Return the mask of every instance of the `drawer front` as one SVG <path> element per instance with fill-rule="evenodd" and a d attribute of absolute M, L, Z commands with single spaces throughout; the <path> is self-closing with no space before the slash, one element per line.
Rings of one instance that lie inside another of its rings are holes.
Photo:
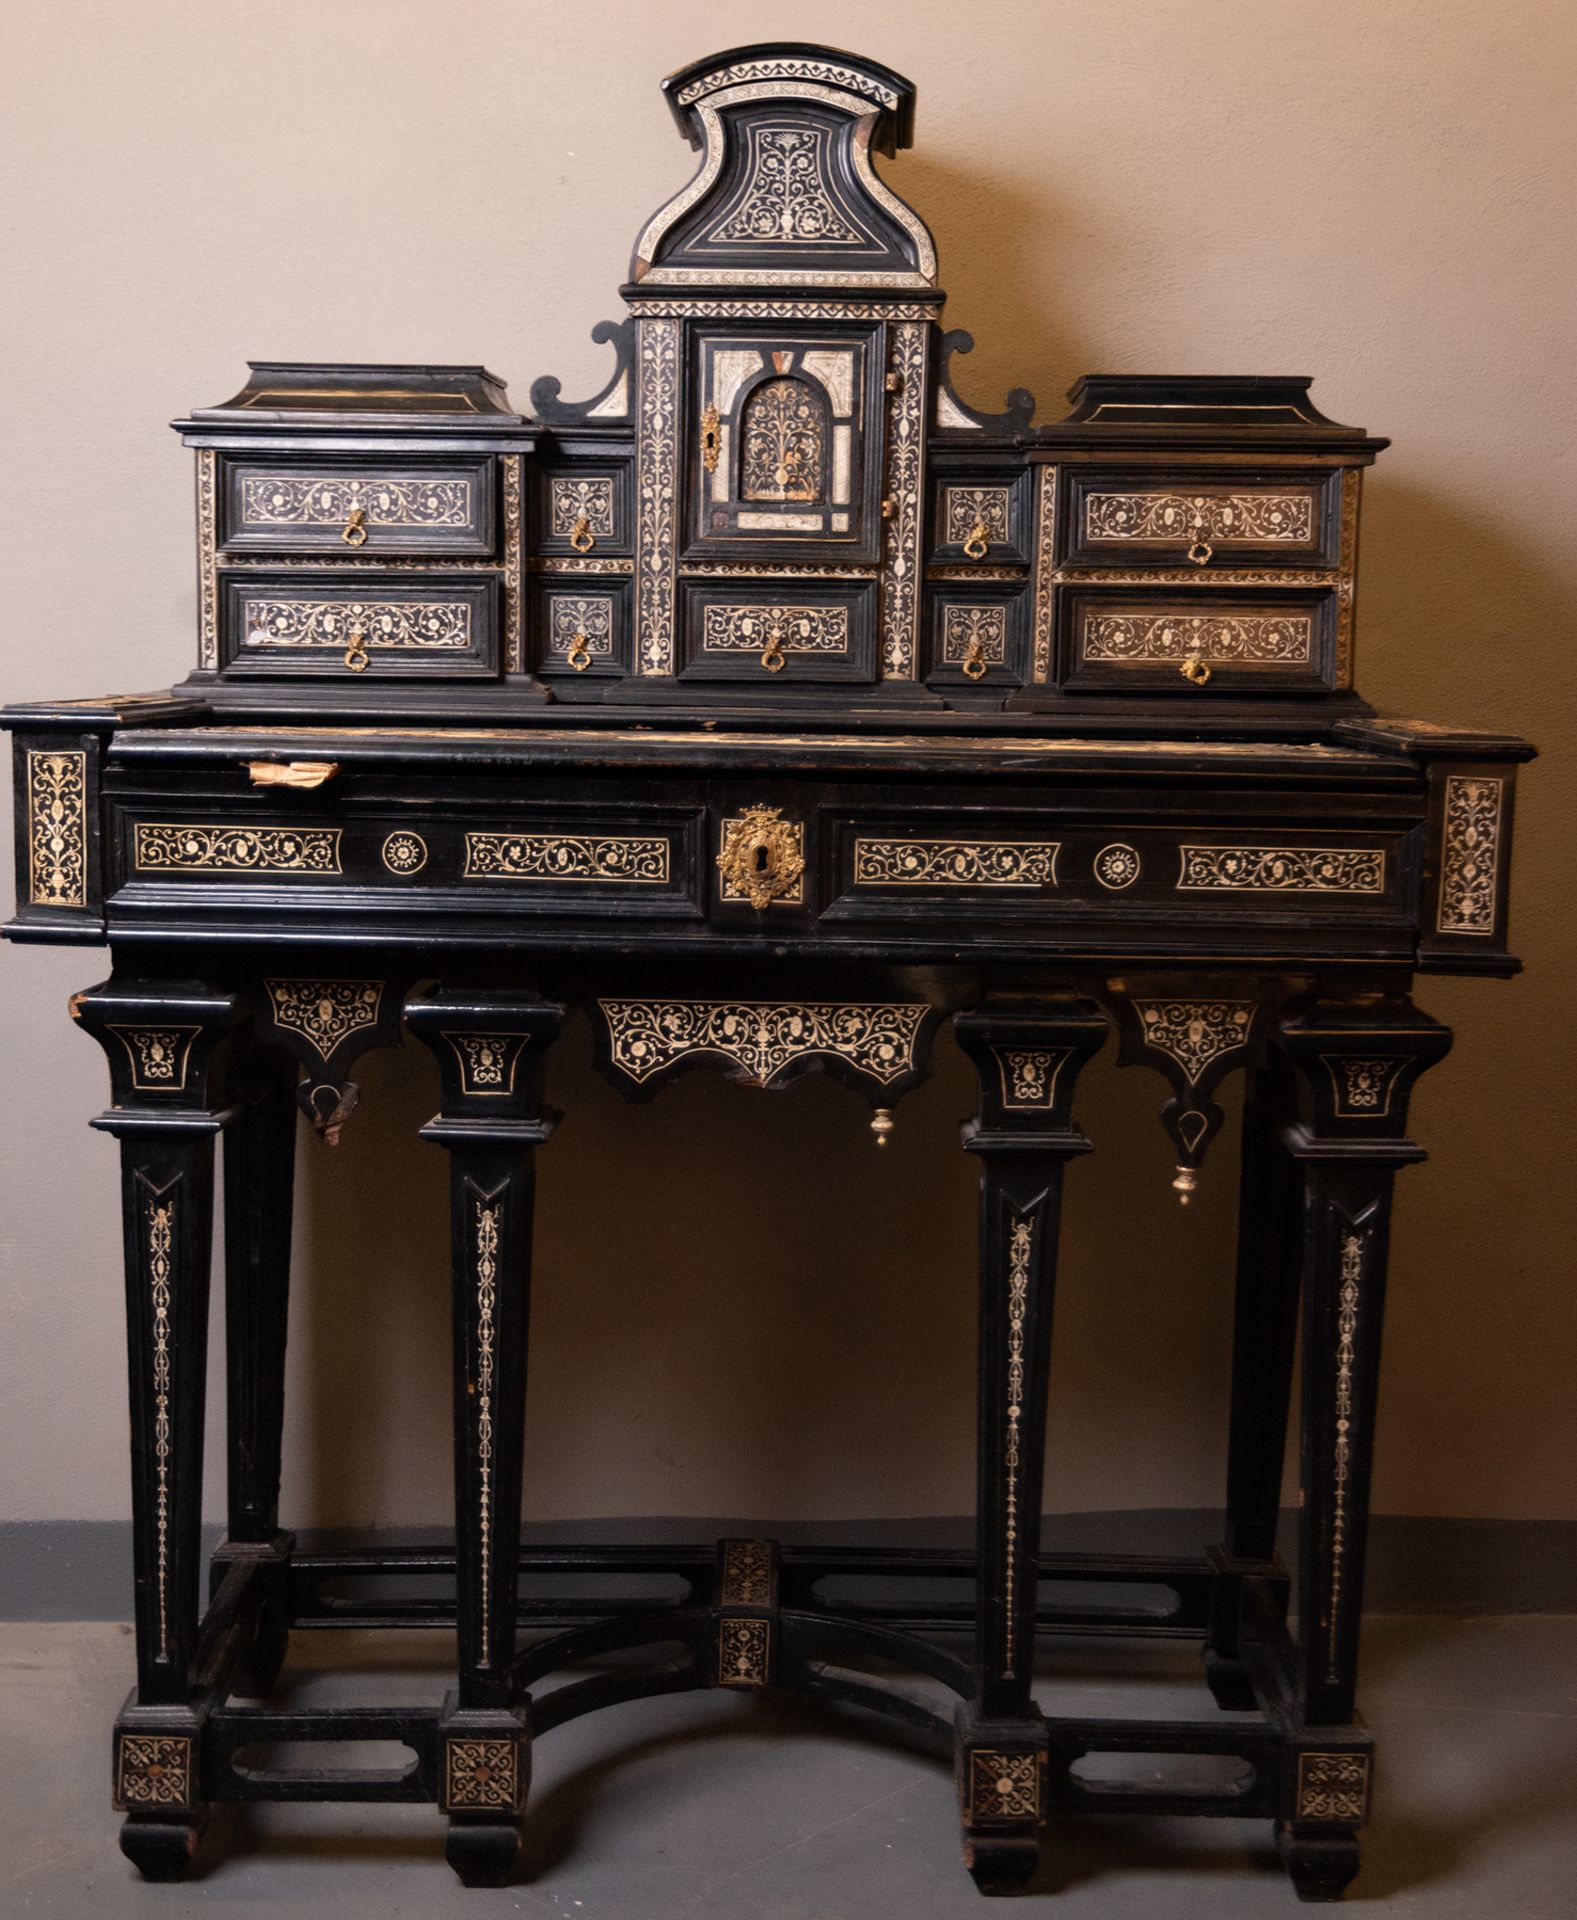
<path fill-rule="evenodd" d="M 497 578 L 446 572 L 415 580 L 409 573 L 381 575 L 367 570 L 345 578 L 247 570 L 223 575 L 221 599 L 221 665 L 229 675 L 458 678 L 495 677 L 499 671 Z"/>
<path fill-rule="evenodd" d="M 733 586 L 694 580 L 681 581 L 681 625 L 684 652 L 681 678 L 758 684 L 820 682 L 871 683 L 875 677 L 875 582 L 803 582 L 778 575 Z"/>
<path fill-rule="evenodd" d="M 837 881 L 823 919 L 872 923 L 896 919 L 972 926 L 988 939 L 991 925 L 1054 918 L 1070 929 L 1089 924 L 1092 914 L 1174 923 L 1180 919 L 1230 925 L 1328 919 L 1402 927 L 1408 855 L 1405 826 L 1385 832 L 1334 825 L 1320 832 L 1269 822 L 1162 827 L 1142 822 L 1101 824 L 1049 813 L 1001 817 L 986 824 L 906 816 L 847 816 L 822 822 L 821 839 L 831 848 Z"/>
<path fill-rule="evenodd" d="M 1340 472 L 1273 474 L 1170 473 L 1158 475 L 1074 470 L 1068 471 L 1062 519 L 1065 561 L 1072 565 L 1186 567 L 1211 568 L 1332 568 L 1338 564 Z"/>
<path fill-rule="evenodd" d="M 325 896 L 324 909 L 331 912 L 352 893 L 382 897 L 430 891 L 473 912 L 502 908 L 571 916 L 647 915 L 698 918 L 703 887 L 700 810 L 682 807 L 576 809 L 559 805 L 462 813 L 436 801 L 417 808 L 372 800 L 337 809 L 331 804 L 298 807 L 216 795 L 205 804 L 123 799 L 113 809 L 124 904 L 151 890 L 202 892 L 231 905 L 251 894 L 260 913 L 278 912 L 279 889 Z"/>
<path fill-rule="evenodd" d="M 570 683 L 622 676 L 629 670 L 632 586 L 629 580 L 601 581 L 589 576 L 539 581 L 534 591 L 532 627 L 538 672 Z"/>
<path fill-rule="evenodd" d="M 1063 684 L 1071 690 L 1142 689 L 1195 697 L 1257 691 L 1324 693 L 1334 685 L 1336 596 L 1330 589 L 1259 594 L 1250 589 L 1195 593 L 1182 589 L 1068 589 L 1062 603 Z"/>
<path fill-rule="evenodd" d="M 1027 564 L 1030 557 L 1030 473 L 990 474 L 943 475 L 933 483 L 932 558 L 939 563 L 992 565 Z"/>
<path fill-rule="evenodd" d="M 959 584 L 929 590 L 928 682 L 953 688 L 977 686 L 983 689 L 1018 686 L 1025 680 L 1029 601 L 1023 588 Z"/>
<path fill-rule="evenodd" d="M 494 463 L 486 457 L 439 462 L 242 459 L 220 456 L 221 548 L 228 553 L 333 554 L 337 556 L 418 555 L 483 558 L 495 552 Z"/>
<path fill-rule="evenodd" d="M 631 551 L 632 527 L 628 463 L 607 460 L 583 465 L 549 466 L 536 474 L 533 483 L 534 550 L 545 555 L 596 554 L 626 555 Z"/>

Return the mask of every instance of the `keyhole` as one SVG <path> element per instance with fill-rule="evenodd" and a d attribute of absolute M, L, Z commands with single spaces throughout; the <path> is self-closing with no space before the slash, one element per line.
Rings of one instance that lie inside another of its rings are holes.
<path fill-rule="evenodd" d="M 765 845 L 759 844 L 752 849 L 752 858 L 753 870 L 758 874 L 765 874 L 769 872 L 771 865 L 769 850 Z"/>

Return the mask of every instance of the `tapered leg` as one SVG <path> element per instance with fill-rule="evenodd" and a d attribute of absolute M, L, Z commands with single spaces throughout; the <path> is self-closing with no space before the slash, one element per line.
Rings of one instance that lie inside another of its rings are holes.
<path fill-rule="evenodd" d="M 1242 1581 L 1251 1576 L 1267 1580 L 1285 1596 L 1286 1582 L 1275 1557 L 1298 1313 L 1301 1192 L 1296 1167 L 1281 1137 L 1281 1128 L 1292 1116 L 1294 1092 L 1288 1068 L 1278 1060 L 1246 1074 L 1225 1528 L 1221 1549 L 1213 1555 L 1217 1573 L 1205 1660 L 1206 1678 L 1220 1707 L 1252 1710 L 1256 1699 L 1239 1654 Z"/>
<path fill-rule="evenodd" d="M 200 984 L 115 980 L 75 997 L 73 1015 L 103 1046 L 111 1069 L 112 1107 L 92 1124 L 120 1140 L 129 1370 L 137 1687 L 115 1725 L 115 1804 L 129 1814 L 121 1835 L 124 1852 L 152 1879 L 176 1878 L 188 1868 L 206 1819 L 201 1776 L 201 1733 L 209 1702 L 198 1692 L 202 1470 L 214 1142 L 225 1118 L 209 1101 L 209 1069 L 213 1048 L 236 1018 L 234 998 Z"/>
<path fill-rule="evenodd" d="M 1304 1736 L 1292 1756 L 1277 1841 L 1300 1898 L 1336 1899 L 1358 1869 L 1358 1829 L 1368 1814 L 1373 1743 L 1356 1720 L 1355 1703 L 1371 1466 L 1393 1181 L 1398 1167 L 1425 1157 L 1405 1135 L 1407 1100 L 1415 1078 L 1448 1051 L 1451 1034 L 1398 995 L 1320 1002 L 1280 1036 L 1299 1081 L 1299 1112 L 1283 1136 L 1302 1174 L 1302 1496 L 1298 1593 L 1298 1703 Z"/>
<path fill-rule="evenodd" d="M 295 1068 L 283 1055 L 256 1055 L 237 1074 L 237 1109 L 226 1133 L 224 1152 L 227 1390 L 228 1412 L 228 1497 L 226 1538 L 215 1557 L 215 1579 L 237 1560 L 253 1561 L 257 1610 L 249 1664 L 252 1688 L 266 1695 L 276 1679 L 288 1645 L 286 1581 L 292 1538 L 278 1527 L 295 1154 L 299 1115 L 294 1094 Z"/>
<path fill-rule="evenodd" d="M 1036 1868 L 1043 1818 L 1046 1727 L 1032 1694 L 1047 1381 L 1063 1172 L 1068 1159 L 1090 1147 L 1069 1117 L 1078 1071 L 1106 1037 L 1106 1018 L 1094 1007 L 1066 995 L 1039 1001 L 991 1001 L 956 1020 L 958 1039 L 977 1067 L 980 1115 L 964 1127 L 964 1145 L 981 1159 L 976 1608 L 977 1682 L 975 1697 L 959 1709 L 956 1754 L 966 1864 L 983 1894 L 1020 1890 Z"/>
<path fill-rule="evenodd" d="M 450 1818 L 448 1858 L 467 1884 L 501 1884 L 514 1869 L 529 1772 L 529 1729 L 514 1672 L 535 1147 L 548 1137 L 554 1122 L 539 1100 L 541 1054 L 562 1026 L 563 1010 L 529 995 L 444 990 L 413 999 L 405 1008 L 409 1026 L 438 1059 L 443 1095 L 441 1111 L 422 1136 L 447 1147 L 450 1158 L 458 1603 L 458 1679 L 443 1713 L 442 1805 Z"/>

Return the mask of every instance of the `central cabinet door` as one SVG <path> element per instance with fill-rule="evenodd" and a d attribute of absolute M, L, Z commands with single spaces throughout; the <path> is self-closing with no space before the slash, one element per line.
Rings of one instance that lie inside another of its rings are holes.
<path fill-rule="evenodd" d="M 725 560 L 874 566 L 879 558 L 884 328 L 826 324 L 769 329 L 748 325 L 697 327 L 691 334 L 690 405 L 685 561 L 693 565 Z"/>

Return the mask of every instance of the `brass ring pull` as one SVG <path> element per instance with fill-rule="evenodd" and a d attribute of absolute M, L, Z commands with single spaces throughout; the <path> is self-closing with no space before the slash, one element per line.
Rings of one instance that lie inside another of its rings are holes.
<path fill-rule="evenodd" d="M 773 631 L 761 655 L 760 664 L 767 671 L 773 673 L 781 672 L 786 664 L 786 658 L 783 652 L 780 634 Z"/>
<path fill-rule="evenodd" d="M 752 907 L 761 912 L 773 901 L 795 891 L 805 870 L 800 828 L 795 824 L 782 819 L 777 808 L 752 807 L 730 825 L 716 863 L 726 882 L 747 899 Z"/>
<path fill-rule="evenodd" d="M 1195 540 L 1187 550 L 1187 557 L 1189 561 L 1197 566 L 1205 566 L 1213 556 L 1214 550 L 1209 544 L 1201 540 Z"/>
<path fill-rule="evenodd" d="M 708 473 L 715 472 L 718 464 L 720 451 L 720 421 L 716 406 L 708 405 L 701 416 L 701 446 L 703 465 Z"/>
<path fill-rule="evenodd" d="M 990 668 L 982 642 L 977 637 L 971 640 L 961 664 L 962 672 L 972 680 L 978 680 L 984 677 Z"/>
<path fill-rule="evenodd" d="M 575 521 L 569 537 L 570 544 L 577 552 L 588 553 L 595 545 L 595 538 L 591 531 L 588 517 L 583 512 Z"/>
<path fill-rule="evenodd" d="M 347 520 L 341 536 L 344 543 L 353 547 L 359 547 L 365 544 L 368 538 L 368 530 L 365 524 L 365 509 L 358 506 L 349 510 Z"/>
<path fill-rule="evenodd" d="M 576 672 L 585 672 L 592 663 L 587 641 L 587 636 L 583 630 L 576 630 L 565 658 Z"/>
<path fill-rule="evenodd" d="M 349 639 L 344 656 L 344 664 L 350 671 L 359 673 L 365 670 L 370 663 L 370 656 L 362 644 L 366 636 L 363 628 L 355 625 L 350 631 Z"/>
<path fill-rule="evenodd" d="M 989 529 L 983 519 L 976 519 L 962 545 L 963 554 L 973 560 L 980 560 L 986 556 L 989 544 Z"/>
<path fill-rule="evenodd" d="M 1181 676 L 1197 687 L 1204 687 L 1212 677 L 1212 669 L 1199 655 L 1195 654 L 1186 659 L 1179 669 Z"/>

